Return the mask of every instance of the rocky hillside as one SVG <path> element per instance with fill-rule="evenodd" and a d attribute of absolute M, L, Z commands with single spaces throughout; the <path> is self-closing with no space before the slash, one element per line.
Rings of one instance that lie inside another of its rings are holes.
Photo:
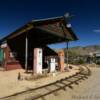
<path fill-rule="evenodd" d="M 82 47 L 80 46 L 69 48 L 69 51 L 74 52 L 77 54 L 84 55 L 86 55 L 92 52 L 95 52 L 100 51 L 100 45 L 90 45 L 92 46 L 88 46 Z M 65 48 L 65 50 L 66 50 L 66 49 Z"/>

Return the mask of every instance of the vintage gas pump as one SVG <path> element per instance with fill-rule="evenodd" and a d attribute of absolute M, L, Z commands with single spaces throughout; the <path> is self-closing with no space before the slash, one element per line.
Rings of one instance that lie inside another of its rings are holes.
<path fill-rule="evenodd" d="M 56 67 L 55 63 L 55 59 L 56 58 L 52 57 L 50 59 L 50 72 L 55 72 L 55 67 Z"/>
<path fill-rule="evenodd" d="M 59 62 L 58 60 L 59 64 L 58 62 L 60 70 L 62 73 L 64 70 L 64 51 L 62 50 L 58 52 L 58 53 Z"/>
<path fill-rule="evenodd" d="M 34 64 L 33 69 L 34 74 L 42 74 L 42 49 L 40 48 L 35 48 L 34 51 L 34 63 L 33 66 Z"/>

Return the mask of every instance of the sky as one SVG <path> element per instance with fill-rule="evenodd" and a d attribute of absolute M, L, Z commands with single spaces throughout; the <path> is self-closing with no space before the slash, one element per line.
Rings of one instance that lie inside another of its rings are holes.
<path fill-rule="evenodd" d="M 6 36 L 17 29 L 25 24 L 30 21 L 34 19 L 39 19 L 53 17 L 62 16 L 67 12 L 74 16 L 70 21 L 72 28 L 79 39 L 78 41 L 74 41 L 69 43 L 69 46 L 73 47 L 74 46 L 78 46 L 95 45 L 99 45 L 100 43 L 100 0 L 0 0 L 0 38 L 2 38 Z M 62 48 L 66 47 L 66 43 L 62 43 L 64 44 L 52 45 L 53 48 Z"/>

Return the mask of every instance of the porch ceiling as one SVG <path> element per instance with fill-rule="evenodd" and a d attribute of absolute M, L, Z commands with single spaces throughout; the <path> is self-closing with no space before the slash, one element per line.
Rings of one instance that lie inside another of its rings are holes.
<path fill-rule="evenodd" d="M 30 43 L 36 45 L 40 46 L 44 45 L 42 46 L 50 44 L 62 42 L 67 40 L 66 39 L 60 36 L 54 35 L 56 34 L 51 34 L 51 33 L 44 30 L 36 29 L 32 30 L 28 33 L 28 38 Z"/>

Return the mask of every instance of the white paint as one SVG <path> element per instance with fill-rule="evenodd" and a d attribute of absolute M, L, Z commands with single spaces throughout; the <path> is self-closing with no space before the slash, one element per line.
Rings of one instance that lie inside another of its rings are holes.
<path fill-rule="evenodd" d="M 2 45 L 1 43 L 1 48 L 3 48 L 7 47 L 7 43 L 3 43 Z"/>
<path fill-rule="evenodd" d="M 55 72 L 55 64 L 56 66 L 55 62 L 55 58 L 51 58 L 50 63 L 50 72 Z"/>
<path fill-rule="evenodd" d="M 35 48 L 34 51 L 34 73 L 37 74 L 42 74 L 42 49 L 40 48 Z"/>

